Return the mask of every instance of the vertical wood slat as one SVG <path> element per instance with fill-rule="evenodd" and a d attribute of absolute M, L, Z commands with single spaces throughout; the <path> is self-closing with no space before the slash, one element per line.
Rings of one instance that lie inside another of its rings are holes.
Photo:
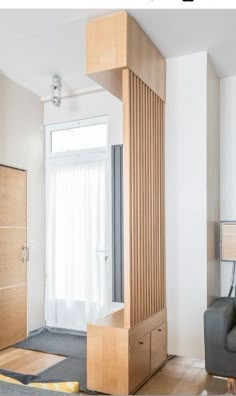
<path fill-rule="evenodd" d="M 130 104 L 131 100 L 130 83 L 130 72 L 128 69 L 124 69 L 122 73 L 122 86 L 123 108 L 123 205 L 124 227 L 124 268 L 125 272 L 124 277 L 124 324 L 127 328 L 131 327 L 132 320 L 131 319 L 131 238 L 127 237 L 131 234 L 131 191 L 130 193 L 131 177 L 130 173 L 131 165 L 131 151 L 130 147 L 131 141 L 130 136 L 131 124 L 130 126 L 131 113 L 130 115 L 131 108 Z"/>
<path fill-rule="evenodd" d="M 123 72 L 123 100 L 124 122 L 124 137 L 123 141 L 124 151 L 124 237 L 125 291 L 125 327 L 131 327 L 159 312 L 165 308 L 165 288 L 164 221 L 164 140 L 163 136 L 164 122 L 164 102 L 130 70 L 126 69 Z"/>

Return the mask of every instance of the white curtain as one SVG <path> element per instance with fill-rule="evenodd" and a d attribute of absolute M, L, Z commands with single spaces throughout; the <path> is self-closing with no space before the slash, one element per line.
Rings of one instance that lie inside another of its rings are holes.
<path fill-rule="evenodd" d="M 70 329 L 86 330 L 86 324 L 109 312 L 111 301 L 111 280 L 109 260 L 107 253 L 108 244 L 107 239 L 108 218 L 106 178 L 106 160 L 101 160 L 82 162 L 54 163 L 49 166 L 49 178 L 47 210 L 46 283 L 46 325 Z"/>

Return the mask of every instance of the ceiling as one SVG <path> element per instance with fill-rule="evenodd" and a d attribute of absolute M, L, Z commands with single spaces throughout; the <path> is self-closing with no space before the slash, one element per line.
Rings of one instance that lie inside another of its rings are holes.
<path fill-rule="evenodd" d="M 1 9 L 0 14 L 0 71 L 12 79 L 41 97 L 48 97 L 50 93 L 51 78 L 55 72 L 62 76 L 63 90 L 68 93 L 93 87 L 95 83 L 85 76 L 85 27 L 87 20 L 93 17 L 106 14 L 115 11 L 102 9 L 98 10 L 51 10 L 28 10 L 18 9 L 6 10 Z M 236 75 L 236 10 L 139 10 L 128 11 L 139 23 L 166 58 L 170 58 L 207 50 L 210 55 L 219 76 L 224 77 Z"/>

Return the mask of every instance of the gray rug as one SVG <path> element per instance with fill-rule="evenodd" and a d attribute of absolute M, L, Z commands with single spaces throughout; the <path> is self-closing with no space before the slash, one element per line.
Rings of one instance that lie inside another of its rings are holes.
<path fill-rule="evenodd" d="M 14 347 L 23 349 L 34 350 L 47 353 L 73 357 L 83 358 L 86 359 L 86 347 L 87 337 L 80 335 L 75 335 L 64 333 L 51 331 L 44 329 L 39 333 L 29 337 L 25 340 L 14 345 Z"/>
<path fill-rule="evenodd" d="M 30 350 L 34 350 L 47 353 L 65 356 L 68 358 L 39 373 L 39 376 L 44 380 L 52 380 L 50 379 L 66 381 L 80 381 L 80 390 L 87 391 L 86 349 L 87 337 L 83 335 L 79 335 L 64 333 L 56 331 L 50 331 L 47 329 L 43 329 L 42 331 L 30 337 L 23 341 L 13 345 L 18 348 Z"/>

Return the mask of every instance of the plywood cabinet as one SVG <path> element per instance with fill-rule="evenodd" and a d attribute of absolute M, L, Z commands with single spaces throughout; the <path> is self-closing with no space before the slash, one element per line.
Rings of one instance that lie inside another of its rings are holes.
<path fill-rule="evenodd" d="M 27 268 L 25 252 L 27 237 L 27 175 L 25 171 L 20 170 L 0 165 L 0 350 L 24 339 L 27 334 Z"/>
<path fill-rule="evenodd" d="M 95 390 L 99 392 L 117 394 L 131 394 L 161 366 L 166 359 L 166 309 L 131 329 L 124 328 L 124 310 L 120 310 L 92 324 L 88 324 L 87 335 L 88 339 L 87 358 L 87 366 L 88 370 L 87 379 L 87 385 L 88 389 Z"/>

